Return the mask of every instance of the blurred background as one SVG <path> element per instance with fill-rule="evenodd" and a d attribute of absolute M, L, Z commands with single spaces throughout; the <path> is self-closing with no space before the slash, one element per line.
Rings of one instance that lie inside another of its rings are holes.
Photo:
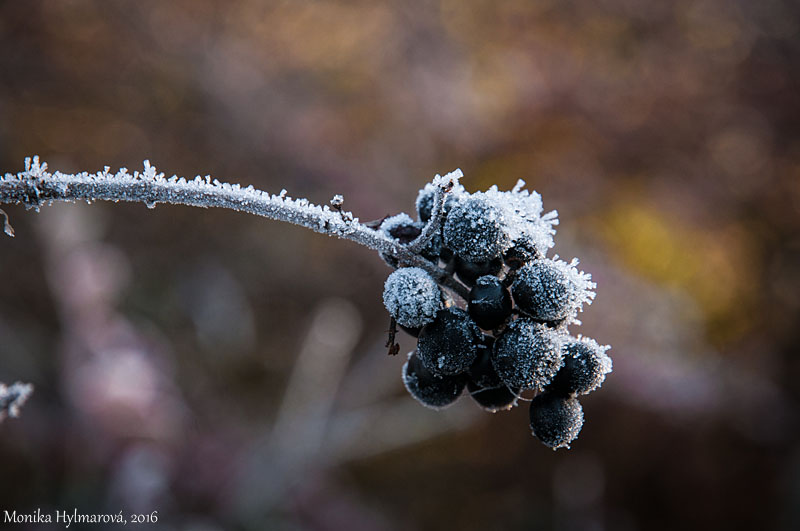
<path fill-rule="evenodd" d="M 800 442 L 797 421 L 800 302 L 800 5 L 789 0 L 678 0 L 364 2 L 191 0 L 160 2 L 31 0 L 0 3 L 0 171 L 17 173 L 34 153 L 62 172 L 140 166 L 145 158 L 169 175 L 205 175 L 324 203 L 337 193 L 362 221 L 413 209 L 417 190 L 436 174 L 462 168 L 467 189 L 510 188 L 522 177 L 562 219 L 553 252 L 568 260 L 576 255 L 598 283 L 597 298 L 573 330 L 613 346 L 614 370 L 600 391 L 582 399 L 587 423 L 571 450 L 552 452 L 530 436 L 526 403 L 506 413 L 482 413 L 467 396 L 445 412 L 429 412 L 404 393 L 399 376 L 404 356 L 386 356 L 388 320 L 380 296 L 389 269 L 374 252 L 302 229 L 232 212 L 134 204 L 54 205 L 36 213 L 6 205 L 17 238 L 0 238 L 0 382 L 31 381 L 37 388 L 18 418 L 0 423 L 0 510 L 159 514 L 148 529 L 409 530 L 414 529 L 521 530 L 800 529 Z M 402 353 L 415 344 L 403 334 Z"/>

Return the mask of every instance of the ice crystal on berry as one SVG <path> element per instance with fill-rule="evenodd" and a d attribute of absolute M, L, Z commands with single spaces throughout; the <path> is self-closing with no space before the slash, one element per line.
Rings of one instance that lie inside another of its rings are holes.
<path fill-rule="evenodd" d="M 441 304 L 441 292 L 439 287 L 427 272 L 419 268 L 411 267 L 396 270 L 386 279 L 383 296 L 384 305 L 394 319 L 401 325 L 413 328 L 422 326 L 433 321 Z"/>
<path fill-rule="evenodd" d="M 577 399 L 558 396 L 547 393 L 538 395 L 532 400 L 530 408 L 530 422 L 532 433 L 546 445 L 554 449 L 566 447 L 576 439 L 584 423 L 583 409 Z"/>
<path fill-rule="evenodd" d="M 594 289 L 595 283 L 590 280 L 591 276 L 577 270 L 577 258 L 569 264 L 561 260 L 542 259 L 532 261 L 520 269 L 512 286 L 512 294 L 519 309 L 537 320 L 555 322 L 568 318 L 574 319 L 584 303 L 590 304 L 595 296 Z"/>
<path fill-rule="evenodd" d="M 561 338 L 559 333 L 548 327 L 525 318 L 521 318 L 512 322 L 500 336 L 495 344 L 492 361 L 500 377 L 508 386 L 540 390 L 547 386 L 563 364 L 563 356 L 561 350 Z"/>
<path fill-rule="evenodd" d="M 421 330 L 418 343 L 418 353 L 422 362 L 428 370 L 437 376 L 452 375 L 465 372 L 475 360 L 482 334 L 478 326 L 474 323 L 466 312 L 458 308 L 447 308 L 438 312 L 435 319 Z"/>
<path fill-rule="evenodd" d="M 480 193 L 476 193 L 459 202 L 448 212 L 444 228 L 444 244 L 458 256 L 463 259 L 475 262 L 483 262 L 491 260 L 499 256 L 507 246 L 507 237 L 504 230 L 506 223 L 503 210 L 499 208 Z"/>
<path fill-rule="evenodd" d="M 556 393 L 564 395 L 581 395 L 590 393 L 600 387 L 605 379 L 606 375 L 612 371 L 612 360 L 605 352 L 611 347 L 599 345 L 594 339 L 580 337 L 571 339 L 565 343 L 563 349 L 564 365 L 553 379 L 547 390 Z"/>
<path fill-rule="evenodd" d="M 408 360 L 404 365 L 402 371 L 402 377 L 404 385 L 411 395 L 424 406 L 434 409 L 441 409 L 450 405 L 458 399 L 466 385 L 467 379 L 464 374 L 438 377 L 426 369 L 416 353 L 411 353 Z"/>

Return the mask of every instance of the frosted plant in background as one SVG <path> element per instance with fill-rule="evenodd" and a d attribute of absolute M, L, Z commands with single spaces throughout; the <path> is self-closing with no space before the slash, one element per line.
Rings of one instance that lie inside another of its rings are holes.
<path fill-rule="evenodd" d="M 568 326 L 580 324 L 576 316 L 595 296 L 591 275 L 577 270 L 577 258 L 569 262 L 545 256 L 554 243 L 557 212 L 544 213 L 540 194 L 524 190 L 523 180 L 508 192 L 493 186 L 484 192 L 468 193 L 460 183 L 461 170 L 433 178 L 416 196 L 417 220 L 404 213 L 366 224 L 343 209 L 344 198 L 337 194 L 325 207 L 287 196 L 285 189 L 276 195 L 199 176 L 191 180 L 175 176 L 167 178 L 145 160 L 143 171 L 130 173 L 124 168 L 112 174 L 107 166 L 102 172 L 70 174 L 49 171 L 36 157 L 25 160 L 25 171 L 0 177 L 0 203 L 22 204 L 35 210 L 54 201 L 136 201 L 153 208 L 159 203 L 226 208 L 300 225 L 315 231 L 355 242 L 376 251 L 395 270 L 386 281 L 382 300 L 391 317 L 388 345 L 390 355 L 399 352 L 395 339 L 397 324 L 419 341 L 403 368 L 402 380 L 409 393 L 425 406 L 439 409 L 454 403 L 466 388 L 479 407 L 492 412 L 513 408 L 521 400 L 530 400 L 531 431 L 550 448 L 568 447 L 583 426 L 582 408 L 576 397 L 597 389 L 613 367 L 604 347 L 587 338 L 569 336 Z M 3 211 L 5 233 L 15 235 Z M 537 394 L 531 400 L 520 395 L 527 390 Z"/>
<path fill-rule="evenodd" d="M 16 382 L 10 386 L 0 383 L 0 423 L 7 417 L 18 417 L 21 408 L 33 392 L 33 385 L 19 382 Z"/>

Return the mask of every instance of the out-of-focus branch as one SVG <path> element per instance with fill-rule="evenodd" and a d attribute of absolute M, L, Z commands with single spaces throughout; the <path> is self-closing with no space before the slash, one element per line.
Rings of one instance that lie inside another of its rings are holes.
<path fill-rule="evenodd" d="M 30 396 L 34 389 L 33 385 L 29 383 L 16 382 L 10 386 L 0 383 L 0 423 L 7 417 L 18 417 L 20 409 Z"/>
<path fill-rule="evenodd" d="M 294 199 L 287 196 L 285 190 L 275 196 L 249 186 L 244 188 L 237 184 L 222 183 L 207 176 L 190 180 L 175 176 L 167 178 L 144 160 L 144 171 L 130 174 L 125 167 L 112 174 L 107 166 L 102 172 L 69 174 L 58 172 L 48 172 L 46 163 L 40 163 L 38 157 L 25 159 L 25 171 L 0 177 L 0 203 L 23 204 L 28 207 L 38 209 L 42 205 L 57 201 L 72 202 L 82 200 L 89 202 L 97 200 L 140 202 L 153 209 L 159 202 L 207 208 L 212 207 L 225 208 L 299 225 L 317 232 L 349 240 L 395 258 L 399 264 L 419 267 L 427 271 L 440 283 L 466 299 L 467 292 L 443 270 L 411 248 L 401 244 L 361 223 L 351 213 L 313 204 L 305 199 Z M 442 201 L 441 195 L 458 181 L 460 170 L 434 179 L 433 184 L 440 188 L 438 202 Z"/>

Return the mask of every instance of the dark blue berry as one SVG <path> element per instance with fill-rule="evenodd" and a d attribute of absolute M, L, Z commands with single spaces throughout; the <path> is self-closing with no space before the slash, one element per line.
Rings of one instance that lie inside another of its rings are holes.
<path fill-rule="evenodd" d="M 450 262 L 453 258 L 454 256 L 453 252 L 449 249 L 443 246 L 442 246 L 440 250 L 440 257 L 442 261 L 446 263 Z"/>
<path fill-rule="evenodd" d="M 481 192 L 460 200 L 447 214 L 443 232 L 444 244 L 458 256 L 465 260 L 472 262 L 485 262 L 499 257 L 506 245 L 507 239 L 504 229 L 505 222 L 502 211 L 495 206 Z"/>
<path fill-rule="evenodd" d="M 602 347 L 593 340 L 586 338 L 574 339 L 564 345 L 563 351 L 564 359 L 564 365 L 555 376 L 546 390 L 563 396 L 576 394 L 579 395 L 586 394 L 600 387 L 606 376 L 611 370 L 611 360 L 605 353 L 606 347 Z"/>
<path fill-rule="evenodd" d="M 504 252 L 503 257 L 504 261 L 509 268 L 513 270 L 517 270 L 533 260 L 541 258 L 541 254 L 535 246 L 529 239 L 525 238 L 514 241 L 511 247 Z"/>
<path fill-rule="evenodd" d="M 420 221 L 427 223 L 431 218 L 434 201 L 435 188 L 427 186 L 421 190 L 416 201 L 416 207 Z M 443 214 L 446 215 L 449 211 L 458 201 L 457 195 L 451 194 L 445 195 L 445 202 L 443 206 Z"/>
<path fill-rule="evenodd" d="M 510 294 L 497 277 L 493 276 L 481 276 L 469 293 L 468 308 L 469 314 L 479 327 L 486 330 L 494 329 L 506 321 L 512 311 L 512 303 Z"/>
<path fill-rule="evenodd" d="M 390 274 L 385 283 L 383 297 L 384 304 L 388 312 L 400 325 L 413 328 L 422 326 L 433 321 L 441 305 L 441 291 L 439 287 L 429 274 L 420 268 L 414 267 L 398 269 Z"/>
<path fill-rule="evenodd" d="M 421 327 L 408 327 L 403 325 L 399 325 L 401 329 L 413 337 L 418 338 L 421 330 Z"/>
<path fill-rule="evenodd" d="M 467 386 L 468 391 L 473 400 L 486 410 L 493 413 L 498 411 L 510 409 L 515 406 L 519 397 L 519 389 L 515 392 L 511 390 L 502 382 L 496 386 L 487 388 L 479 387 L 471 381 L 468 381 Z"/>
<path fill-rule="evenodd" d="M 386 218 L 379 227 L 380 231 L 400 243 L 406 245 L 414 241 L 421 233 L 424 227 L 424 223 L 413 221 L 405 212 L 397 215 Z M 430 240 L 420 253 L 423 257 L 437 264 L 442 248 L 442 234 L 436 233 Z M 381 253 L 381 256 L 386 263 L 392 267 L 397 268 L 399 264 L 394 257 L 385 253 Z"/>
<path fill-rule="evenodd" d="M 477 355 L 475 360 L 468 370 L 470 380 L 480 387 L 491 387 L 497 385 L 499 378 L 491 362 L 491 356 L 495 342 L 495 338 L 489 335 L 483 335 L 477 347 Z"/>
<path fill-rule="evenodd" d="M 492 358 L 492 362 L 496 371 L 505 384 L 511 388 L 532 389 L 542 390 L 547 386 L 563 364 L 560 337 L 557 332 L 543 325 L 526 318 L 520 318 L 511 322 L 495 342 Z"/>
<path fill-rule="evenodd" d="M 514 406 L 519 395 L 521 389 L 510 389 L 505 385 L 497 374 L 491 362 L 491 352 L 493 340 L 490 336 L 484 336 L 488 338 L 479 348 L 478 357 L 469 370 L 469 378 L 467 385 L 470 396 L 483 408 L 489 411 L 494 412 L 505 409 L 509 409 Z"/>
<path fill-rule="evenodd" d="M 424 406 L 435 409 L 441 409 L 456 401 L 465 387 L 467 378 L 465 374 L 440 377 L 436 377 L 428 371 L 415 352 L 413 353 L 403 367 L 402 378 L 405 386 L 409 393 Z"/>
<path fill-rule="evenodd" d="M 502 270 L 502 258 L 497 258 L 484 262 L 471 262 L 455 256 L 455 271 L 459 279 L 468 286 L 473 286 L 479 277 L 489 275 L 496 275 Z"/>
<path fill-rule="evenodd" d="M 579 288 L 559 264 L 551 260 L 544 259 L 534 261 L 524 266 L 518 271 L 511 289 L 515 302 L 520 310 L 537 320 L 552 322 L 566 318 L 579 306 Z"/>
<path fill-rule="evenodd" d="M 477 355 L 480 342 L 483 334 L 466 312 L 454 307 L 441 310 L 437 313 L 433 322 L 424 326 L 419 335 L 418 348 L 418 355 L 428 370 L 436 376 L 441 376 L 458 374 L 466 371 L 474 361 Z"/>
<path fill-rule="evenodd" d="M 533 435 L 547 446 L 554 449 L 562 447 L 569 447 L 570 443 L 576 439 L 582 427 L 584 420 L 582 407 L 577 399 L 559 396 L 548 393 L 538 394 L 531 402 L 530 411 L 530 424 Z"/>

